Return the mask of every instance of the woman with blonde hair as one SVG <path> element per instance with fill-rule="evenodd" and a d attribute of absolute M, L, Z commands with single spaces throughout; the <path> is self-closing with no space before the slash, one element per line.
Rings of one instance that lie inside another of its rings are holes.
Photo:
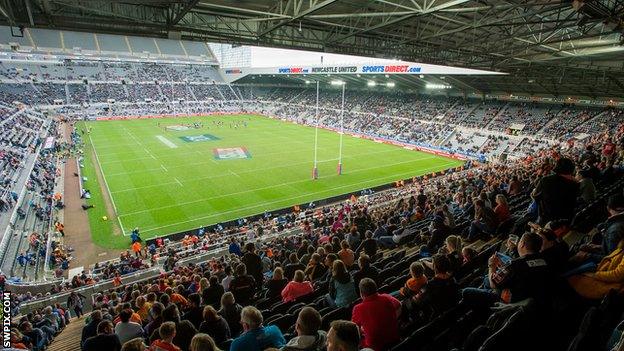
<path fill-rule="evenodd" d="M 242 306 L 236 303 L 234 296 L 231 292 L 227 292 L 222 295 L 221 302 L 221 307 L 218 313 L 225 319 L 230 329 L 231 335 L 232 338 L 236 338 L 240 333 L 242 329 L 240 322 Z"/>
<path fill-rule="evenodd" d="M 216 345 L 214 340 L 207 334 L 202 333 L 198 333 L 193 337 L 191 341 L 189 351 L 221 351 Z"/>
<path fill-rule="evenodd" d="M 297 270 L 292 281 L 288 283 L 281 293 L 283 303 L 292 301 L 301 296 L 303 296 L 313 292 L 314 289 L 310 281 L 304 281 L 305 275 L 302 270 Z"/>
<path fill-rule="evenodd" d="M 288 279 L 284 278 L 284 273 L 282 267 L 276 267 L 273 272 L 272 278 L 266 282 L 266 286 L 267 290 L 265 296 L 267 298 L 271 299 L 280 297 L 281 293 L 288 283 Z"/>

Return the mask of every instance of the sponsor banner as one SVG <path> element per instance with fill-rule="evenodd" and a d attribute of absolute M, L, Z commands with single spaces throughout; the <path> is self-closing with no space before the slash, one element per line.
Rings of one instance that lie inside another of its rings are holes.
<path fill-rule="evenodd" d="M 281 67 L 277 68 L 277 74 L 302 74 L 349 73 L 361 73 L 365 74 L 384 73 L 418 74 L 422 72 L 422 67 L 418 65 L 402 64 L 391 64 L 387 65 L 369 65 L 347 66 L 328 66 L 306 67 Z"/>
<path fill-rule="evenodd" d="M 200 134 L 202 135 L 184 136 L 178 137 L 182 140 L 186 142 L 200 142 L 211 141 L 220 140 L 220 138 L 210 134 Z"/>
<path fill-rule="evenodd" d="M 227 74 L 242 74 L 242 70 L 240 69 L 226 69 L 225 72 Z"/>
<path fill-rule="evenodd" d="M 213 149 L 213 154 L 215 159 L 219 160 L 234 159 L 247 159 L 252 157 L 248 150 L 244 147 L 235 147 L 233 148 L 217 148 Z"/>

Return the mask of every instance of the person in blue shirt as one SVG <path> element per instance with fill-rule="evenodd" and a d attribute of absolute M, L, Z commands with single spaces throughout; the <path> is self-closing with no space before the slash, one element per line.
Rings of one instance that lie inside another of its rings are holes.
<path fill-rule="evenodd" d="M 256 308 L 252 306 L 246 306 L 241 313 L 241 323 L 243 327 L 243 333 L 237 338 L 233 340 L 230 347 L 230 351 L 261 351 L 270 348 L 282 348 L 286 343 L 284 336 L 278 327 L 274 325 L 263 327 L 263 317 L 260 311 Z"/>
<path fill-rule="evenodd" d="M 240 246 L 234 237 L 233 237 L 229 246 L 229 252 L 230 254 L 234 254 L 240 257 L 241 255 L 242 257 L 242 251 Z"/>

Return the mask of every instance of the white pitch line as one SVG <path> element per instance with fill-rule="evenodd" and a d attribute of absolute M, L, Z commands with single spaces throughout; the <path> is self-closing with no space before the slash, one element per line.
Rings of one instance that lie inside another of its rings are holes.
<path fill-rule="evenodd" d="M 308 179 L 300 180 L 288 182 L 262 187 L 224 194 L 206 198 L 184 202 L 177 202 L 176 204 L 141 210 L 127 213 L 120 215 L 120 217 L 125 217 L 157 210 L 182 206 L 226 197 L 230 196 L 256 192 L 257 191 L 271 189 L 283 186 L 288 186 L 301 183 L 310 182 L 309 178 Z M 373 169 L 387 167 L 394 165 L 402 164 L 407 162 L 400 162 L 395 164 L 376 167 L 363 168 L 350 172 L 342 173 L 345 174 L 351 174 Z M 449 166 L 456 162 L 448 162 L 443 164 L 438 165 L 424 169 L 419 169 L 420 172 L 439 168 Z M 347 184 L 346 187 L 355 184 L 365 183 L 382 179 L 386 179 L 392 177 L 398 177 L 398 175 L 391 175 L 387 176 L 368 180 L 363 182 Z M 320 176 L 319 178 L 328 178 L 336 175 L 330 175 L 328 176 Z M 413 171 L 403 173 L 406 174 L 413 174 Z M 343 188 L 344 186 L 336 188 L 331 188 L 334 189 Z"/>
<path fill-rule="evenodd" d="M 181 186 L 183 186 L 183 184 L 176 178 L 174 178 L 177 183 Z"/>
<path fill-rule="evenodd" d="M 229 172 L 230 173 L 239 178 L 241 178 L 239 177 L 241 176 L 236 173 L 230 170 L 228 170 Z"/>
<path fill-rule="evenodd" d="M 428 157 L 418 158 L 416 159 L 378 166 L 358 169 L 357 171 L 342 173 L 344 174 L 351 173 L 355 173 L 368 170 L 381 168 L 420 161 L 437 158 L 434 156 L 430 156 Z M 274 169 L 287 168 L 300 164 L 309 164 L 310 160 L 305 162 L 288 164 L 274 167 L 270 167 L 240 172 L 240 174 L 255 173 L 261 172 Z M 141 189 L 156 187 L 173 184 L 175 182 L 165 182 L 138 187 L 134 187 L 111 192 L 115 194 L 118 193 L 129 192 Z M 202 177 L 186 179 L 187 182 L 193 182 L 207 180 L 216 179 L 228 176 L 227 174 L 221 174 L 219 175 Z M 335 160 L 322 160 L 317 163 L 332 162 Z M 295 183 L 307 181 L 308 179 L 297 181 Z M 343 160 L 349 158 L 343 156 Z M 319 178 L 323 178 L 326 176 L 322 176 Z"/>
<path fill-rule="evenodd" d="M 164 228 L 175 226 L 175 225 L 203 220 L 217 216 L 238 211 L 262 207 L 266 208 L 266 205 L 292 200 L 312 195 L 321 194 L 348 187 L 355 185 L 366 184 L 384 179 L 389 179 L 390 176 L 366 180 L 361 182 L 348 184 L 341 186 L 326 189 L 316 192 L 301 194 L 293 197 L 277 199 L 273 201 L 265 202 L 244 207 L 240 207 L 227 211 L 222 211 L 208 215 L 195 218 L 184 221 L 177 221 L 176 223 L 152 228 L 141 229 L 141 232 L 150 232 Z M 148 210 L 149 211 L 157 210 L 173 206 L 166 206 Z M 450 165 L 454 163 L 449 162 L 445 164 L 439 165 L 440 166 Z M 401 175 L 413 174 L 411 170 L 410 172 L 402 173 Z M 206 201 L 213 198 L 209 198 L 207 199 L 203 199 L 200 201 Z M 428 170 L 433 169 L 438 167 L 433 167 L 426 169 Z M 138 211 L 142 213 L 147 211 Z M 254 190 L 260 190 L 259 188 Z"/>
<path fill-rule="evenodd" d="M 161 163 L 161 168 L 166 172 L 168 172 L 167 168 L 163 165 Z"/>

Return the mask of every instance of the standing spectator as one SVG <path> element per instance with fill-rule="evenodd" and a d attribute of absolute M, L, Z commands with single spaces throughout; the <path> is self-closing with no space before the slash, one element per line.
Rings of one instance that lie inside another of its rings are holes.
<path fill-rule="evenodd" d="M 574 210 L 579 190 L 579 185 L 573 177 L 575 166 L 572 160 L 565 158 L 561 158 L 557 161 L 553 174 L 545 176 L 541 178 L 532 193 L 532 197 L 537 201 L 538 215 L 538 223 L 544 225 L 550 221 L 562 219 L 571 220 L 574 215 Z"/>
<path fill-rule="evenodd" d="M 249 242 L 251 243 L 247 243 L 245 247 L 246 251 L 242 258 L 242 262 L 245 264 L 248 274 L 254 278 L 256 286 L 261 287 L 263 283 L 263 267 L 262 260 L 256 252 L 254 243 Z"/>
<path fill-rule="evenodd" d="M 84 302 L 86 298 L 85 296 L 79 293 L 72 291 L 68 297 L 67 303 L 67 307 L 75 312 L 76 316 L 78 318 L 82 317 L 83 313 L 83 308 Z"/>
<path fill-rule="evenodd" d="M 104 350 L 109 351 L 120 351 L 122 347 L 121 343 L 117 335 L 113 333 L 113 325 L 111 321 L 107 320 L 103 320 L 98 324 L 97 331 L 97 335 L 86 339 L 82 349 L 84 351 L 99 351 Z"/>
<path fill-rule="evenodd" d="M 300 270 L 297 270 L 292 281 L 288 283 L 281 293 L 283 303 L 292 301 L 301 296 L 303 296 L 313 292 L 314 289 L 312 285 L 309 281 L 304 281 L 305 277 L 304 272 Z"/>
<path fill-rule="evenodd" d="M 261 351 L 270 348 L 280 348 L 286 344 L 285 340 L 279 328 L 273 325 L 265 327 L 263 325 L 263 317 L 260 311 L 256 308 L 252 306 L 246 306 L 241 313 L 241 323 L 243 327 L 243 334 L 232 341 L 230 351 Z"/>
<path fill-rule="evenodd" d="M 321 324 L 321 317 L 318 311 L 311 307 L 305 307 L 299 312 L 295 327 L 295 329 L 297 336 L 291 339 L 280 351 L 322 351 L 326 349 L 327 336 L 324 330 L 320 330 Z"/>
<path fill-rule="evenodd" d="M 382 351 L 388 349 L 399 340 L 398 318 L 400 313 L 401 303 L 395 298 L 387 294 L 377 294 L 377 284 L 371 279 L 365 277 L 359 284 L 360 295 L 362 298 L 362 302 L 354 306 L 352 314 L 352 321 L 360 327 L 364 336 L 362 346 L 371 348 L 376 351 Z"/>

